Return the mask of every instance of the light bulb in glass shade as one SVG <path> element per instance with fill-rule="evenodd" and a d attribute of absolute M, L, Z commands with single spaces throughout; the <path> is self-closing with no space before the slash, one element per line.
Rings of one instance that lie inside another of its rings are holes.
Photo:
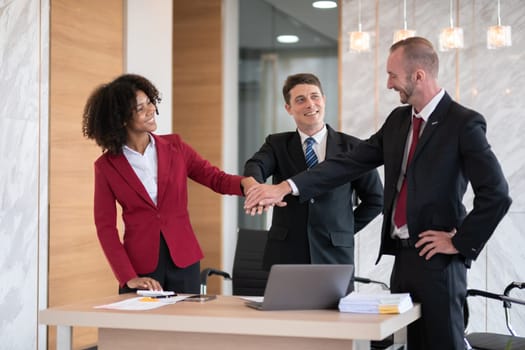
<path fill-rule="evenodd" d="M 493 26 L 490 26 L 487 31 L 487 49 L 495 49 L 504 47 L 508 47 L 512 45 L 511 34 L 511 26 L 506 26 L 497 25 Z"/>
<path fill-rule="evenodd" d="M 449 27 L 442 30 L 439 37 L 439 47 L 440 51 L 447 51 L 451 49 L 458 48 L 464 48 L 463 29 L 460 27 Z"/>
<path fill-rule="evenodd" d="M 349 33 L 350 37 L 350 49 L 351 51 L 360 52 L 365 52 L 370 51 L 370 35 L 368 32 L 356 31 L 355 32 L 351 32 Z"/>

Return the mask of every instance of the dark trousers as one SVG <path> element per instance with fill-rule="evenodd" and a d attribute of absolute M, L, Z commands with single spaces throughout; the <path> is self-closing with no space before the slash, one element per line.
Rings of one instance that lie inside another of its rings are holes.
<path fill-rule="evenodd" d="M 141 274 L 140 277 L 150 277 L 158 281 L 164 290 L 169 291 L 175 291 L 176 293 L 199 294 L 200 292 L 200 262 L 198 262 L 185 268 L 180 268 L 175 265 L 172 260 L 167 246 L 162 234 L 160 239 L 159 258 L 157 267 L 153 272 L 145 274 Z M 132 289 L 125 286 L 123 288 L 119 288 L 119 294 L 127 293 L 136 291 L 136 289 Z"/>
<path fill-rule="evenodd" d="M 408 350 L 464 350 L 464 327 L 463 308 L 466 296 L 466 267 L 462 259 L 458 255 L 451 256 L 451 261 L 443 268 L 430 268 L 424 263 L 423 258 L 418 256 L 418 251 L 412 247 L 399 248 L 395 261 L 390 282 L 392 293 L 409 292 L 414 302 L 421 303 L 422 311 L 422 317 L 407 327 L 407 340 Z"/>

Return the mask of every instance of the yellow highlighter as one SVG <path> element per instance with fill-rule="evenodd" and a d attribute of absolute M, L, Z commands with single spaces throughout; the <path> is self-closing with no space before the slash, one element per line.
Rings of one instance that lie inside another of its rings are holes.
<path fill-rule="evenodd" d="M 157 302 L 158 300 L 158 298 L 150 297 L 144 297 L 140 299 L 139 300 L 139 301 L 144 302 Z"/>

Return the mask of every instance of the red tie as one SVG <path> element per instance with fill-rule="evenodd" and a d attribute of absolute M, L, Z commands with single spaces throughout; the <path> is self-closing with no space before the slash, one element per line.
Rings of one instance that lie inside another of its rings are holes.
<path fill-rule="evenodd" d="M 407 190 L 406 171 L 405 169 L 405 174 L 401 188 L 398 197 L 397 205 L 395 211 L 394 217 L 394 221 L 395 225 L 399 228 L 407 224 L 407 219 Z M 422 121 L 422 118 L 414 116 L 412 121 L 413 127 L 412 140 L 407 159 L 406 170 L 410 164 L 413 154 L 414 154 L 419 137 L 419 134 Z"/>

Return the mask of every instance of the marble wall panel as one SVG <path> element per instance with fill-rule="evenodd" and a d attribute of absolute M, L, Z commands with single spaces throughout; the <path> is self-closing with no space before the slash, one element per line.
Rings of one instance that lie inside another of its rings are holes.
<path fill-rule="evenodd" d="M 0 335 L 2 349 L 37 349 L 38 278 L 40 197 L 40 175 L 42 160 L 40 156 L 41 142 L 40 128 L 41 118 L 46 116 L 41 109 L 41 97 L 46 88 L 41 65 L 41 14 L 41 9 L 46 1 L 42 3 L 28 0 L 0 2 L 0 95 L 2 99 L 0 106 L 0 196 L 0 284 Z"/>

